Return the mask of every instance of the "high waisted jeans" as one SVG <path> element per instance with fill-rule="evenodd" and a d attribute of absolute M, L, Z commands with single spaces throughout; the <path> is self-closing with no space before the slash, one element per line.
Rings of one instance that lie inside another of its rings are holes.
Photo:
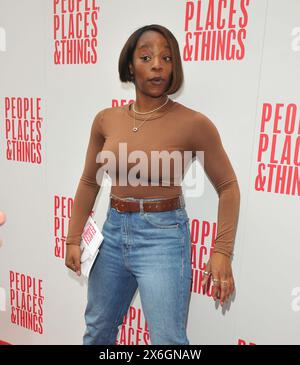
<path fill-rule="evenodd" d="M 138 287 L 143 312 L 148 325 L 151 345 L 173 345 L 177 344 L 188 345 L 189 341 L 186 334 L 186 329 L 190 297 L 192 276 L 190 234 L 189 220 L 185 207 L 184 197 L 180 195 L 181 207 L 176 209 L 162 212 L 144 212 L 142 202 L 155 199 L 143 198 L 145 199 L 127 198 L 140 201 L 141 212 L 119 212 L 109 205 L 106 218 L 102 230 L 104 238 L 100 247 L 99 253 L 92 267 L 88 281 L 87 305 L 85 312 L 86 329 L 83 338 L 83 344 L 106 345 L 115 345 L 118 334 L 119 327 L 123 322 L 123 317 L 127 313 L 133 297 Z"/>

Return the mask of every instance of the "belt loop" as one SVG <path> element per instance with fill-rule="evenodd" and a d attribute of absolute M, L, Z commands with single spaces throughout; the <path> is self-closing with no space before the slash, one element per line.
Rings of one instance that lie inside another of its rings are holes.
<path fill-rule="evenodd" d="M 185 201 L 183 195 L 182 194 L 179 196 L 180 200 L 180 205 L 182 209 L 185 208 Z"/>
<path fill-rule="evenodd" d="M 143 204 L 144 200 L 142 197 L 139 201 L 140 205 L 140 213 L 144 213 L 144 209 Z"/>

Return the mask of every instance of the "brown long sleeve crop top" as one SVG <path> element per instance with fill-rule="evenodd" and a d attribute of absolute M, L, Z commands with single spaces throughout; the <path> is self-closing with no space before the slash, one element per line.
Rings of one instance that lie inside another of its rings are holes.
<path fill-rule="evenodd" d="M 133 167 L 139 163 L 139 159 L 136 155 L 133 160 L 128 158 L 130 152 L 138 150 L 151 161 L 151 151 L 181 151 L 192 151 L 192 157 L 195 157 L 195 151 L 204 151 L 204 161 L 203 168 L 218 194 L 219 198 L 217 224 L 217 233 L 214 245 L 214 252 L 220 252 L 229 256 L 233 255 L 233 248 L 239 212 L 240 200 L 240 193 L 237 178 L 229 159 L 223 147 L 220 136 L 216 127 L 210 119 L 203 114 L 170 99 L 165 106 L 150 116 L 144 124 L 143 121 L 147 116 L 136 114 L 136 125 L 141 127 L 137 132 L 133 132 L 134 114 L 129 103 L 119 107 L 110 107 L 100 110 L 96 115 L 92 123 L 83 171 L 76 192 L 69 222 L 66 243 L 80 245 L 81 236 L 84 226 L 93 207 L 100 187 L 103 174 L 103 166 L 107 163 L 107 159 L 98 160 L 97 156 L 99 152 L 110 151 L 115 157 L 115 164 L 106 171 L 112 180 L 111 194 L 119 197 L 156 198 L 176 197 L 183 193 L 178 172 L 170 158 L 170 165 L 169 184 L 165 183 L 163 173 L 165 166 L 159 165 L 159 171 L 153 172 L 150 167 L 141 168 L 135 173 L 140 182 L 137 186 L 121 183 L 122 178 L 126 177 Z M 190 160 L 188 159 L 182 165 L 182 179 Z M 127 171 L 123 170 L 120 163 L 126 159 Z M 151 185 L 149 181 L 156 177 L 156 184 Z"/>

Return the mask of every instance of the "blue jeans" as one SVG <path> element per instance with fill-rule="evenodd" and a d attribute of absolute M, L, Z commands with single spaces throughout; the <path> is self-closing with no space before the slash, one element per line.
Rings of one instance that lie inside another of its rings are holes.
<path fill-rule="evenodd" d="M 186 328 L 192 279 L 190 233 L 189 220 L 185 207 L 183 196 L 181 196 L 181 207 L 176 209 L 162 212 L 144 212 L 142 202 L 156 199 L 146 199 L 126 198 L 140 201 L 141 212 L 119 212 L 109 205 L 106 218 L 102 230 L 104 238 L 100 247 L 99 253 L 92 267 L 88 281 L 87 305 L 85 312 L 86 329 L 83 338 L 83 344 L 103 345 L 115 345 L 118 334 L 119 327 L 123 322 L 123 317 L 127 313 L 133 297 L 138 287 L 140 296 L 143 313 L 148 324 L 151 345 L 190 345 L 186 333 Z"/>

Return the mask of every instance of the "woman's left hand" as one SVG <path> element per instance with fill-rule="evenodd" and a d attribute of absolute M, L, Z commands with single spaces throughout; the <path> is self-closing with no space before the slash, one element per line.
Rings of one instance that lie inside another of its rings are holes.
<path fill-rule="evenodd" d="M 213 290 L 212 294 L 214 300 L 219 299 L 222 306 L 232 293 L 235 289 L 234 279 L 233 277 L 230 258 L 224 254 L 215 251 L 212 255 L 206 265 L 205 270 L 209 275 L 205 274 L 202 285 L 204 289 L 211 274 L 212 276 Z M 219 281 L 213 281 L 217 279 Z"/>

